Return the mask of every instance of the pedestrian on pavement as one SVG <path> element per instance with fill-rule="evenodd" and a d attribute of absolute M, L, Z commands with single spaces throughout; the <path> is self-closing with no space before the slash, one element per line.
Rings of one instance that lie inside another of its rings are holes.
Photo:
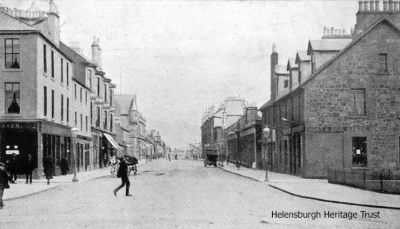
<path fill-rule="evenodd" d="M 115 173 L 116 169 L 117 159 L 116 161 L 116 157 L 115 155 L 111 157 L 110 161 L 111 169 L 110 173 L 113 174 Z"/>
<path fill-rule="evenodd" d="M 11 183 L 15 183 L 17 179 L 17 158 L 15 153 L 13 153 L 8 165 L 8 169 L 10 173 L 11 179 L 12 179 Z"/>
<path fill-rule="evenodd" d="M 64 156 L 61 160 L 61 165 L 60 163 L 61 169 L 61 173 L 62 175 L 66 175 L 68 173 L 69 169 L 69 165 L 68 161 Z"/>
<path fill-rule="evenodd" d="M 50 179 L 52 179 L 53 165 L 53 160 L 51 156 L 48 156 L 44 158 L 43 163 L 44 171 L 47 181 L 48 186 L 50 183 Z"/>
<path fill-rule="evenodd" d="M 6 171 L 5 164 L 2 162 L 0 162 L 0 209 L 2 209 L 4 207 L 3 200 L 4 189 L 9 189 L 10 187 L 8 183 L 8 181 L 10 181 L 12 180 L 11 177 L 9 177 Z"/>
<path fill-rule="evenodd" d="M 28 177 L 29 179 L 30 184 L 32 184 L 32 173 L 34 169 L 35 165 L 34 167 L 34 162 L 32 158 L 32 156 L 29 152 L 26 159 L 25 168 L 24 167 L 25 171 L 26 179 L 26 184 L 28 184 Z"/>
<path fill-rule="evenodd" d="M 129 194 L 130 183 L 128 175 L 128 167 L 126 162 L 122 156 L 118 158 L 119 160 L 119 167 L 117 173 L 117 177 L 120 177 L 122 182 L 122 184 L 112 191 L 115 196 L 117 196 L 117 192 L 126 185 L 126 196 L 131 196 L 133 195 Z"/>

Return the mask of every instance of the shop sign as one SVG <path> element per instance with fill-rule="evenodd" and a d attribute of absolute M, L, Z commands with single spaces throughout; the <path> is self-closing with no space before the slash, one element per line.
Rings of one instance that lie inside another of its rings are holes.
<path fill-rule="evenodd" d="M 6 154 L 9 155 L 10 155 L 14 154 L 19 155 L 19 150 L 6 150 Z"/>
<path fill-rule="evenodd" d="M 36 129 L 36 123 L 0 123 L 0 129 Z"/>

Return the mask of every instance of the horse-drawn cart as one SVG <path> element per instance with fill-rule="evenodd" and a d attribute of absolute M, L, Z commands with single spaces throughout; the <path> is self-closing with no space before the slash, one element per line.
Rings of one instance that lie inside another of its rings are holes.
<path fill-rule="evenodd" d="M 216 150 L 206 150 L 204 157 L 204 167 L 207 167 L 207 165 L 211 166 L 212 165 L 215 167 L 217 167 L 218 153 Z"/>

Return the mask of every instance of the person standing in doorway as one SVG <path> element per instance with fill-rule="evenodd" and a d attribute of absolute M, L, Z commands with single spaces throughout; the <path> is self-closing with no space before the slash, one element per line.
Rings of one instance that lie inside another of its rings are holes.
<path fill-rule="evenodd" d="M 4 206 L 3 203 L 3 199 L 4 189 L 6 189 L 10 188 L 8 181 L 10 181 L 12 180 L 11 177 L 9 177 L 6 171 L 5 164 L 2 162 L 0 162 L 0 208 L 1 210 Z"/>
<path fill-rule="evenodd" d="M 10 176 L 12 180 L 11 183 L 15 183 L 17 179 L 17 157 L 15 153 L 13 153 L 8 165 L 8 168 L 10 172 Z"/>
<path fill-rule="evenodd" d="M 123 157 L 120 157 L 119 160 L 119 167 L 117 173 L 117 177 L 120 177 L 122 182 L 122 184 L 112 191 L 115 196 L 117 196 L 117 192 L 126 185 L 126 196 L 131 196 L 133 195 L 129 194 L 130 183 L 128 175 L 128 167 L 126 162 Z"/>
<path fill-rule="evenodd" d="M 26 179 L 26 184 L 28 184 L 28 180 L 29 178 L 29 183 L 32 184 L 32 173 L 34 169 L 34 162 L 32 158 L 32 155 L 30 154 L 28 154 L 26 159 L 25 168 L 24 167 L 25 171 Z"/>
<path fill-rule="evenodd" d="M 66 175 L 68 173 L 69 169 L 69 165 L 68 161 L 64 156 L 61 160 L 61 165 L 60 163 L 61 169 L 61 173 L 62 175 Z"/>
<path fill-rule="evenodd" d="M 50 179 L 52 179 L 53 165 L 53 160 L 51 156 L 48 156 L 44 158 L 43 163 L 44 172 L 47 180 L 47 184 L 49 185 L 50 183 Z"/>

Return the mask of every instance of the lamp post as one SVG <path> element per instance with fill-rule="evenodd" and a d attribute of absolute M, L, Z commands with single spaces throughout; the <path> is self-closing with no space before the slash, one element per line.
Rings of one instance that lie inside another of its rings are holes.
<path fill-rule="evenodd" d="M 78 128 L 74 127 L 72 129 L 71 127 L 72 140 L 72 144 L 71 148 L 73 153 L 72 156 L 73 154 L 73 167 L 74 175 L 72 181 L 73 182 L 78 182 L 77 172 L 76 163 L 76 156 L 75 143 L 74 139 L 76 138 L 76 134 L 79 130 Z"/>
<path fill-rule="evenodd" d="M 266 141 L 266 147 L 265 162 L 266 162 L 265 165 L 266 172 L 265 181 L 268 181 L 268 162 L 267 158 L 268 154 L 268 139 L 271 131 L 270 128 L 266 127 L 263 129 L 263 133 L 265 137 Z"/>
<path fill-rule="evenodd" d="M 237 136 L 237 147 L 236 162 L 236 166 L 239 170 L 240 164 L 239 160 L 240 146 L 240 130 L 235 130 L 235 132 Z"/>

